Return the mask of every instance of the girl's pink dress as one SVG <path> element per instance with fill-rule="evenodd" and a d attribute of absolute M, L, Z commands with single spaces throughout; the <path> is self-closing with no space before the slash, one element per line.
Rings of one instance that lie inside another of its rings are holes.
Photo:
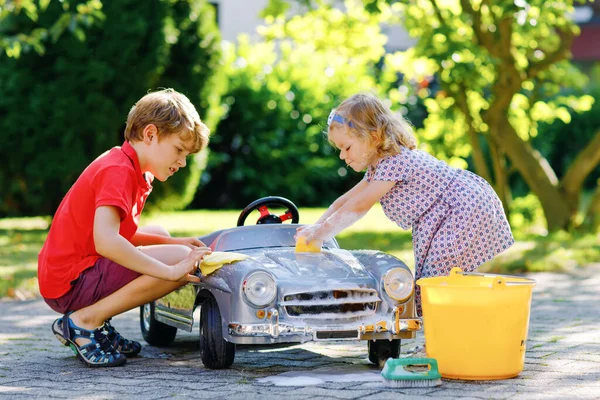
<path fill-rule="evenodd" d="M 381 158 L 376 166 L 369 168 L 365 176 L 368 182 L 375 181 L 396 181 L 396 185 L 379 200 L 387 217 L 404 229 L 412 229 L 415 260 L 415 278 L 448 275 L 452 267 L 457 266 L 464 271 L 471 271 L 512 245 L 514 240 L 500 200 L 491 186 L 482 178 L 471 172 L 454 168 L 423 151 L 403 148 L 400 154 Z M 416 286 L 416 300 L 418 315 L 421 315 L 420 287 Z"/>

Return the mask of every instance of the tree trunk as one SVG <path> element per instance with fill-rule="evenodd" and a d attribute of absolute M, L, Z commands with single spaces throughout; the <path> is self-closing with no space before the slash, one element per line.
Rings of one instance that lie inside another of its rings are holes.
<path fill-rule="evenodd" d="M 474 131 L 469 130 L 470 141 L 472 149 L 472 154 L 476 173 L 487 181 L 491 184 L 493 184 L 492 177 L 488 168 L 481 145 L 479 141 L 479 134 L 473 130 Z"/>
<path fill-rule="evenodd" d="M 582 187 L 584 181 L 600 162 L 600 129 L 594 137 L 577 156 L 570 166 L 561 180 L 561 185 L 566 196 L 569 202 L 573 208 L 577 209 L 579 205 L 579 200 Z"/>
<path fill-rule="evenodd" d="M 522 176 L 534 194 L 538 197 L 543 208 L 549 232 L 568 228 L 575 211 L 567 201 L 565 196 L 558 187 L 558 180 L 548 163 L 531 145 L 520 138 L 510 123 L 502 123 L 507 120 L 505 115 L 488 115 L 488 124 L 491 135 L 496 143 L 507 155 L 514 166 Z"/>

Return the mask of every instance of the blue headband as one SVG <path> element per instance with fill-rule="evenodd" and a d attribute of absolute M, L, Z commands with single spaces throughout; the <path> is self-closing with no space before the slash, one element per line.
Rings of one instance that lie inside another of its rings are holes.
<path fill-rule="evenodd" d="M 332 110 L 328 118 L 327 125 L 330 126 L 333 121 L 337 122 L 341 124 L 346 124 L 350 127 L 353 128 L 354 126 L 351 121 L 348 121 L 343 117 L 335 112 L 335 108 L 334 110 Z"/>

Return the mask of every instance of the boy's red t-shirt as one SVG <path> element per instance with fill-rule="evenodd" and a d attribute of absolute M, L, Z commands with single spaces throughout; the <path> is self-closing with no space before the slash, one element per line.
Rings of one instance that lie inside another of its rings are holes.
<path fill-rule="evenodd" d="M 82 173 L 63 199 L 52 221 L 49 233 L 38 257 L 38 278 L 41 295 L 45 298 L 52 299 L 61 297 L 71 289 L 71 282 L 77 279 L 81 272 L 93 266 L 101 256 L 96 252 L 93 236 L 94 217 L 96 208 L 102 206 L 114 206 L 119 209 L 121 220 L 119 233 L 129 241 L 135 234 L 145 202 L 152 189 L 151 182 L 153 178 L 149 173 L 146 178 L 142 173 L 137 155 L 133 147 L 126 140 L 121 147 L 114 147 L 93 161 Z"/>

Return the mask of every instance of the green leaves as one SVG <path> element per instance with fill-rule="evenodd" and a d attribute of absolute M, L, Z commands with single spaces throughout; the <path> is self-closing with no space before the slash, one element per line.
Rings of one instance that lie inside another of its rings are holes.
<path fill-rule="evenodd" d="M 70 6 L 76 1 L 62 0 L 60 6 L 62 11 L 50 25 L 45 18 L 43 23 L 39 22 L 41 17 L 46 14 L 51 2 L 50 0 L 24 0 L 16 2 L 3 0 L 0 4 L 0 48 L 8 57 L 17 58 L 24 52 L 33 50 L 41 56 L 46 50 L 46 40 L 50 39 L 52 43 L 56 43 L 66 30 L 80 41 L 85 41 L 85 30 L 101 23 L 105 19 L 102 10 L 102 2 L 98 0 L 91 0 L 80 3 L 75 7 Z"/>
<path fill-rule="evenodd" d="M 194 207 L 221 207 L 240 208 L 260 196 L 277 195 L 288 197 L 299 205 L 322 205 L 333 200 L 360 179 L 361 175 L 345 168 L 324 134 L 328 113 L 343 99 L 357 92 L 374 90 L 378 87 L 376 79 L 377 64 L 385 52 L 383 47 L 385 40 L 374 17 L 358 7 L 351 7 L 347 13 L 324 6 L 291 18 L 288 22 L 282 18 L 267 18 L 259 30 L 262 40 L 252 43 L 247 36 L 238 37 L 238 46 L 227 51 L 229 87 L 222 106 L 225 111 L 211 142 L 211 153 L 201 189 L 193 204 Z"/>
<path fill-rule="evenodd" d="M 19 59 L 0 54 L 0 128 L 3 133 L 3 144 L 0 148 L 0 158 L 4 163 L 0 175 L 0 215 L 52 214 L 67 191 L 84 168 L 99 155 L 111 147 L 121 145 L 127 114 L 133 104 L 147 92 L 162 87 L 171 87 L 187 95 L 198 110 L 201 117 L 213 130 L 220 115 L 220 95 L 226 87 L 221 65 L 221 45 L 212 7 L 206 3 L 193 0 L 115 0 L 102 4 L 98 1 L 52 1 L 43 12 L 38 10 L 38 22 L 34 24 L 23 12 L 8 19 L 14 29 L 26 26 L 31 33 L 53 31 L 55 43 L 50 36 L 44 38 L 42 55 L 32 52 L 22 52 Z M 173 209 L 185 207 L 195 195 L 207 153 L 188 159 L 188 166 L 164 183 L 156 182 L 149 207 Z M 166 41 L 167 33 L 173 37 Z"/>

